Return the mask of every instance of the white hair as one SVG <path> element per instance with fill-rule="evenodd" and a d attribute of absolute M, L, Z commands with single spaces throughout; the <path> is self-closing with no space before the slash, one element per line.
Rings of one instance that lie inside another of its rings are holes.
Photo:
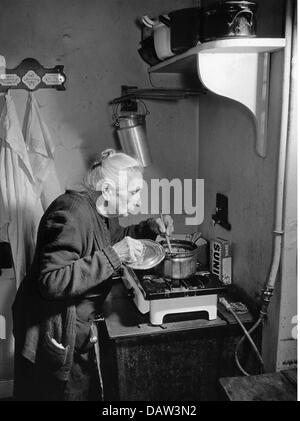
<path fill-rule="evenodd" d="M 139 173 L 142 174 L 143 172 L 143 168 L 139 162 L 134 158 L 126 154 L 121 152 L 117 152 L 113 149 L 106 149 L 100 154 L 100 159 L 93 164 L 88 172 L 84 182 L 86 187 L 93 190 L 99 190 L 99 185 L 101 181 L 109 180 L 113 182 L 117 187 L 119 184 L 120 171 L 126 171 L 128 175 Z"/>

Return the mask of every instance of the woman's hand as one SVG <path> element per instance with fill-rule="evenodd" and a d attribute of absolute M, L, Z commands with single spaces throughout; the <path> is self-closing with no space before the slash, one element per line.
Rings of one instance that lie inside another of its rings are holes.
<path fill-rule="evenodd" d="M 113 245 L 113 248 L 118 255 L 122 263 L 132 263 L 141 260 L 143 256 L 144 252 L 144 246 L 141 241 L 132 238 L 132 237 L 127 236 L 119 242 Z"/>
<path fill-rule="evenodd" d="M 174 223 L 172 217 L 169 215 L 163 215 L 160 217 L 155 219 L 159 233 L 160 234 L 164 234 L 170 236 L 174 231 Z"/>

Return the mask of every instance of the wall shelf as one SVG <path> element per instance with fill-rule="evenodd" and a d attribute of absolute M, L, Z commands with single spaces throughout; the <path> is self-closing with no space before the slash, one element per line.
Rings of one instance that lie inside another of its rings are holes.
<path fill-rule="evenodd" d="M 201 83 L 212 92 L 239 102 L 248 108 L 255 117 L 257 130 L 256 145 L 256 151 L 260 157 L 265 158 L 267 152 L 266 148 L 268 111 L 270 54 L 285 48 L 285 38 L 236 38 L 212 41 L 200 44 L 182 54 L 174 56 L 156 65 L 149 68 L 148 73 L 197 73 Z"/>

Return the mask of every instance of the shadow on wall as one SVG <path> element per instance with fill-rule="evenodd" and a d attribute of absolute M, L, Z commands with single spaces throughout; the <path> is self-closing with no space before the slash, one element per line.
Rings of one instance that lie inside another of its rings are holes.
<path fill-rule="evenodd" d="M 75 155 L 75 153 L 77 158 L 73 157 L 77 163 L 75 167 L 71 160 L 67 162 L 70 167 L 68 169 L 68 176 L 65 180 L 64 184 L 66 188 L 72 188 L 79 189 L 83 187 L 83 180 L 89 169 L 95 162 L 99 160 L 101 152 L 105 149 L 112 148 L 118 151 L 122 151 L 121 146 L 116 133 L 112 132 L 113 144 L 109 138 L 105 144 L 100 134 L 96 136 L 94 131 L 90 131 L 89 133 L 84 133 L 81 139 L 78 139 L 80 143 L 70 148 L 60 145 L 57 149 L 57 153 L 58 157 L 55 159 L 59 160 L 59 149 L 70 152 Z M 98 143 L 99 145 L 98 150 L 94 145 Z M 66 171 L 62 176 L 62 177 L 66 176 Z M 74 170 L 74 175 L 72 178 L 72 173 Z M 65 166 L 65 172 L 68 167 Z"/>
<path fill-rule="evenodd" d="M 117 134 L 112 125 L 111 129 L 112 131 L 112 135 L 113 143 L 110 138 L 106 141 L 106 146 L 104 141 L 99 142 L 99 149 L 92 153 L 92 146 L 95 150 L 95 144 L 97 144 L 98 138 L 95 139 L 95 135 L 94 131 L 89 134 L 84 135 L 84 138 L 81 146 L 81 150 L 87 150 L 87 154 L 83 154 L 83 160 L 86 166 L 87 171 L 92 165 L 92 164 L 100 158 L 100 155 L 103 150 L 108 148 L 112 148 L 119 152 L 123 152 L 122 151 L 121 145 Z M 101 132 L 98 137 L 101 138 Z"/>

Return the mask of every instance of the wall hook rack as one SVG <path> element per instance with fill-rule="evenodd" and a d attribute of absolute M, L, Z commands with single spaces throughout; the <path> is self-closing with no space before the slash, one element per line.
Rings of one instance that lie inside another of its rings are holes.
<path fill-rule="evenodd" d="M 0 92 L 6 92 L 10 89 L 24 89 L 28 91 L 34 91 L 43 88 L 54 88 L 57 90 L 66 90 L 64 84 L 66 81 L 66 76 L 63 71 L 64 65 L 57 65 L 52 68 L 46 68 L 39 63 L 35 58 L 26 58 L 16 67 L 12 69 L 6 69 L 5 73 L 1 74 L 0 81 Z"/>

